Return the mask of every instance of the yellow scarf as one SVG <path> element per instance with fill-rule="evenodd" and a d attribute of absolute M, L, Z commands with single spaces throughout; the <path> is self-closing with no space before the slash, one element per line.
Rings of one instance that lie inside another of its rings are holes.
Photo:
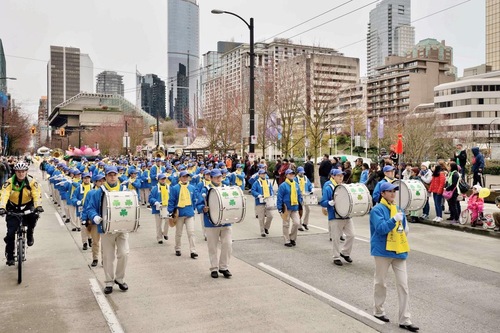
<path fill-rule="evenodd" d="M 83 192 L 82 207 L 83 205 L 83 204 L 85 200 L 87 193 L 91 190 L 92 184 L 84 184 L 83 182 L 82 186 L 83 188 Z"/>
<path fill-rule="evenodd" d="M 290 193 L 290 197 L 291 205 L 298 205 L 298 195 L 296 186 L 294 181 L 290 181 L 289 179 L 286 179 L 286 183 L 290 185 L 291 190 Z"/>
<path fill-rule="evenodd" d="M 330 180 L 334 186 L 334 187 L 338 186 L 337 182 L 335 181 L 333 177 L 331 177 Z"/>
<path fill-rule="evenodd" d="M 204 185 L 205 186 L 209 186 L 207 185 L 211 184 L 211 180 L 209 180 L 203 179 Z"/>
<path fill-rule="evenodd" d="M 106 182 L 104 185 L 108 191 L 112 192 L 113 191 L 120 191 L 120 182 L 118 181 L 116 185 L 113 187 L 112 187 Z"/>
<path fill-rule="evenodd" d="M 137 180 L 136 179 L 136 178 L 134 179 L 130 179 L 128 185 L 128 190 L 135 190 L 135 187 L 133 185 L 133 181 Z"/>
<path fill-rule="evenodd" d="M 388 251 L 392 251 L 398 254 L 409 252 L 410 250 L 406 235 L 403 228 L 402 221 L 396 221 L 396 225 L 393 230 L 392 230 L 387 234 L 386 249 Z M 389 204 L 384 197 L 380 201 L 381 204 L 387 207 L 390 211 L 390 218 L 394 217 L 397 213 L 397 208 L 395 204 Z"/>
<path fill-rule="evenodd" d="M 259 182 L 263 190 L 263 194 L 264 198 L 270 197 L 270 191 L 268 181 L 264 179 L 263 181 L 259 176 Z"/>
<path fill-rule="evenodd" d="M 177 205 L 180 209 L 181 208 L 188 206 L 192 204 L 191 200 L 191 196 L 189 191 L 188 188 L 188 184 L 180 184 L 180 189 L 179 200 Z"/>
<path fill-rule="evenodd" d="M 168 178 L 172 175 L 167 173 L 166 176 L 167 176 L 166 180 L 166 184 L 170 186 L 171 184 L 171 180 Z"/>
<path fill-rule="evenodd" d="M 159 187 L 161 196 L 161 202 L 162 206 L 167 206 L 168 204 L 169 198 L 169 194 L 168 187 L 165 185 L 158 184 Z"/>
<path fill-rule="evenodd" d="M 306 179 L 305 177 L 298 176 L 299 184 L 299 186 L 301 193 L 305 193 L 305 189 Z"/>
<path fill-rule="evenodd" d="M 240 187 L 242 184 L 242 180 L 237 176 L 241 174 L 241 171 L 236 170 L 238 171 L 235 172 L 236 178 L 235 176 L 235 181 L 236 185 Z"/>

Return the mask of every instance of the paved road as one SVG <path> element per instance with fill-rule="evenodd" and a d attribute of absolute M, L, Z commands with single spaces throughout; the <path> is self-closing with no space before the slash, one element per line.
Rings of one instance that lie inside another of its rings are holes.
<path fill-rule="evenodd" d="M 56 209 L 44 195 L 44 213 L 37 226 L 35 247 L 29 249 L 24 282 L 17 286 L 15 267 L 0 266 L 0 319 L 2 332 L 99 332 L 112 331 L 189 332 L 239 331 L 316 332 L 399 332 L 396 323 L 382 324 L 371 318 L 373 271 L 373 260 L 369 255 L 369 231 L 367 217 L 355 219 L 357 238 L 352 255 L 354 264 L 338 267 L 331 264 L 331 244 L 326 233 L 326 219 L 315 206 L 311 215 L 311 230 L 300 233 L 297 247 L 289 249 L 282 245 L 280 220 L 276 219 L 267 238 L 260 238 L 257 222 L 253 216 L 253 200 L 249 197 L 246 220 L 233 228 L 234 250 L 231 268 L 233 279 L 210 279 L 206 245 L 196 222 L 199 260 L 188 258 L 187 239 L 183 235 L 183 256 L 176 258 L 171 239 L 162 245 L 156 244 L 154 223 L 148 209 L 142 209 L 141 229 L 130 237 L 130 253 L 126 281 L 131 289 L 124 293 L 115 288 L 114 293 L 105 297 L 97 289 L 97 300 L 105 299 L 117 321 L 107 322 L 91 289 L 91 281 L 96 281 L 101 289 L 104 276 L 102 267 L 90 268 L 91 256 L 89 251 L 82 251 L 79 235 L 68 230 L 56 217 Z M 412 249 L 408 263 L 412 313 L 422 332 L 495 332 L 500 325 L 497 302 L 500 297 L 500 239 L 414 223 L 409 238 Z M 397 313 L 397 300 L 391 279 L 387 303 L 388 316 L 394 321 Z"/>

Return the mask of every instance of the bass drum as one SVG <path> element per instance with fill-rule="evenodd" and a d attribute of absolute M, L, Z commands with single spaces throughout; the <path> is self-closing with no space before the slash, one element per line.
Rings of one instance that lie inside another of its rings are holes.
<path fill-rule="evenodd" d="M 134 191 L 117 191 L 115 192 L 105 192 L 105 196 L 102 209 L 103 217 L 102 225 L 104 233 L 129 232 L 135 232 L 139 225 L 140 211 L 137 193 Z"/>
<path fill-rule="evenodd" d="M 358 216 L 363 216 L 367 214 L 371 208 L 371 204 L 372 200 L 368 189 L 363 183 L 356 183 L 354 184 L 343 184 L 336 186 L 334 191 L 335 211 L 341 218 L 348 218 Z"/>
<path fill-rule="evenodd" d="M 402 181 L 398 180 L 393 182 L 393 184 L 399 186 L 399 190 L 401 194 L 396 194 L 396 202 L 400 208 L 406 211 L 416 211 L 421 209 L 425 206 L 428 197 L 428 193 L 423 183 L 419 180 L 404 180 Z"/>
<path fill-rule="evenodd" d="M 208 215 L 211 223 L 217 226 L 224 224 L 240 223 L 244 219 L 246 211 L 246 200 L 240 187 L 233 186 L 231 187 L 214 187 L 209 189 L 207 198 L 207 202 L 209 209 Z"/>

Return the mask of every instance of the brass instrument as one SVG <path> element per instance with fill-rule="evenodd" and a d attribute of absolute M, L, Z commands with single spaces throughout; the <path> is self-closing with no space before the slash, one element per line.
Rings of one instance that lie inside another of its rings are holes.
<path fill-rule="evenodd" d="M 156 150 L 152 152 L 153 159 L 154 158 L 159 158 L 164 159 L 165 157 L 165 153 L 161 150 Z"/>
<path fill-rule="evenodd" d="M 54 158 L 59 158 L 64 156 L 64 152 L 63 150 L 59 148 L 56 148 L 52 150 L 51 156 Z"/>

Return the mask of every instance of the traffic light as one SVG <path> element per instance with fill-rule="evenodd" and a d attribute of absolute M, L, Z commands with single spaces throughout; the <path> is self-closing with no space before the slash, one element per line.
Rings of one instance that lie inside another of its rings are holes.
<path fill-rule="evenodd" d="M 36 126 L 33 125 L 31 128 L 31 135 L 35 135 L 36 133 Z"/>
<path fill-rule="evenodd" d="M 65 136 L 65 129 L 64 128 L 60 128 L 59 131 L 59 135 L 61 136 Z"/>

